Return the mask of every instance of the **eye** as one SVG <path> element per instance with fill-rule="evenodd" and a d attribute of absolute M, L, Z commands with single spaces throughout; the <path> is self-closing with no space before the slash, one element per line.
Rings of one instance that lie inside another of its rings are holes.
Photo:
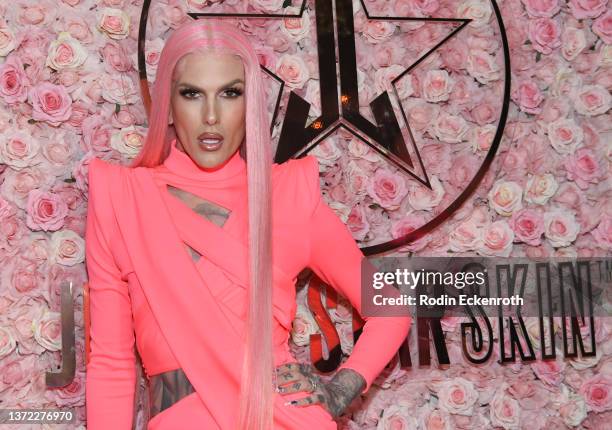
<path fill-rule="evenodd" d="M 240 96 L 243 94 L 243 90 L 239 88 L 233 87 L 229 88 L 227 88 L 224 92 L 225 95 L 229 98 L 235 98 Z"/>
<path fill-rule="evenodd" d="M 179 94 L 185 98 L 189 99 L 193 99 L 199 92 L 196 90 L 192 88 L 184 88 L 179 91 Z"/>

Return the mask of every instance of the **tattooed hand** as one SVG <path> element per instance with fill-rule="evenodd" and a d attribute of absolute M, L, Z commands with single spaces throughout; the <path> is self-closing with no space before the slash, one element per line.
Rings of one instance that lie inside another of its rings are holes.
<path fill-rule="evenodd" d="M 277 391 L 282 394 L 286 394 L 304 391 L 312 393 L 306 397 L 291 401 L 290 404 L 297 406 L 307 406 L 313 404 L 320 404 L 335 418 L 341 416 L 354 399 L 361 393 L 366 384 L 364 377 L 354 370 L 346 368 L 336 373 L 332 379 L 327 382 L 314 373 L 313 367 L 308 364 L 294 362 L 281 365 L 277 367 Z"/>

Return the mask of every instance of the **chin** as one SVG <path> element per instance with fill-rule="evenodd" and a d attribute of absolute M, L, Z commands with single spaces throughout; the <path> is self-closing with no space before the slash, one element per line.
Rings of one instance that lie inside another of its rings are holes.
<path fill-rule="evenodd" d="M 195 160 L 198 165 L 202 168 L 207 169 L 214 169 L 221 166 L 223 164 L 230 158 L 230 155 L 225 153 L 221 154 L 217 154 L 207 153 L 206 151 L 198 150 L 198 154 Z"/>

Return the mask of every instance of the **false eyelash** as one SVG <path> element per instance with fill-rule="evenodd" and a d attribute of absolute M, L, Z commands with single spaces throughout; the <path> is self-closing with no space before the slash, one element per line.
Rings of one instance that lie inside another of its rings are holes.
<path fill-rule="evenodd" d="M 235 87 L 229 87 L 231 88 L 227 88 L 223 91 L 228 91 L 233 92 L 238 96 L 242 95 L 243 94 L 243 90 L 239 88 Z"/>

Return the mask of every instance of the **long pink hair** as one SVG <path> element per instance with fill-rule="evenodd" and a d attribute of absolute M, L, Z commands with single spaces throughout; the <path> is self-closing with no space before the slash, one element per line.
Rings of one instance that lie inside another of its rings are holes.
<path fill-rule="evenodd" d="M 132 166 L 154 167 L 162 163 L 169 154 L 171 139 L 168 123 L 169 115 L 171 82 L 176 64 L 185 54 L 205 50 L 222 51 L 237 55 L 242 59 L 245 72 L 246 130 L 246 152 L 248 187 L 249 227 L 249 269 L 250 283 L 245 355 L 242 370 L 239 422 L 239 430 L 270 430 L 273 426 L 273 381 L 272 321 L 271 214 L 271 197 L 270 174 L 272 162 L 272 150 L 264 88 L 258 58 L 252 45 L 240 30 L 219 21 L 206 19 L 192 21 L 178 28 L 167 40 L 160 57 L 153 91 L 148 133 L 142 149 Z"/>

